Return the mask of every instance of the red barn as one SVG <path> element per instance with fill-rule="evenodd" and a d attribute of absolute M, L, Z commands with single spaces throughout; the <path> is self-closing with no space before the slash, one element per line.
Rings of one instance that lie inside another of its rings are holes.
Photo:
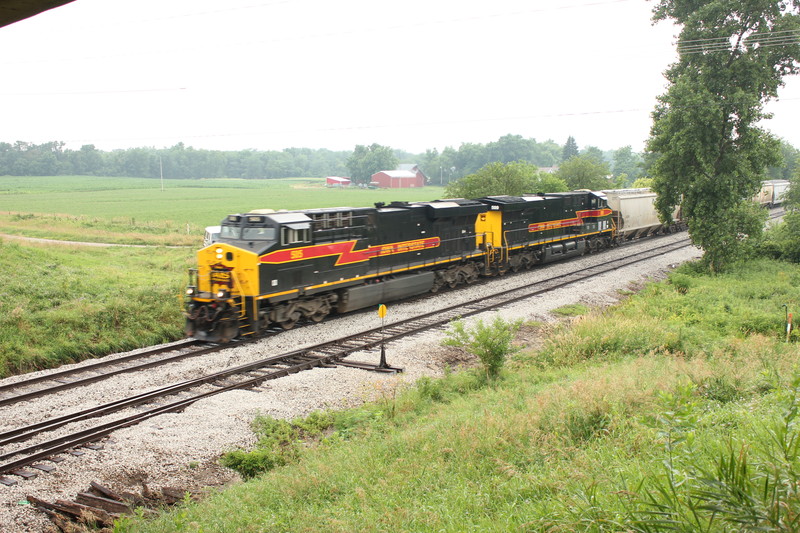
<path fill-rule="evenodd" d="M 406 170 L 393 170 L 389 171 L 383 171 L 373 174 L 370 181 L 381 188 L 406 188 L 423 187 L 425 183 L 425 176 L 420 172 L 414 172 Z"/>

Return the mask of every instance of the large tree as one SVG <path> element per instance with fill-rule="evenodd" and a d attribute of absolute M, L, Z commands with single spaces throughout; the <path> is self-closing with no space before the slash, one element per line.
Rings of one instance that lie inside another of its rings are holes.
<path fill-rule="evenodd" d="M 624 186 L 629 186 L 633 183 L 640 177 L 642 172 L 641 165 L 642 161 L 640 156 L 632 151 L 632 147 L 629 145 L 614 151 L 613 158 L 613 176 L 615 180 L 623 181 Z"/>
<path fill-rule="evenodd" d="M 447 186 L 445 196 L 452 198 L 477 198 L 494 195 L 505 195 L 520 196 L 526 193 L 549 192 L 562 192 L 567 190 L 566 184 L 561 180 L 550 174 L 540 172 L 536 166 L 524 161 L 517 161 L 505 164 L 499 162 L 491 163 L 483 167 L 476 172 L 451 183 Z"/>
<path fill-rule="evenodd" d="M 347 161 L 346 165 L 350 172 L 352 180 L 356 183 L 369 184 L 372 175 L 383 170 L 393 170 L 397 168 L 398 160 L 391 148 L 374 143 L 370 146 L 360 145 L 356 146 L 354 152 Z"/>
<path fill-rule="evenodd" d="M 567 161 L 571 158 L 579 154 L 579 148 L 573 136 L 569 136 L 563 148 L 562 153 L 561 161 L 563 162 Z"/>
<path fill-rule="evenodd" d="M 556 174 L 557 177 L 565 181 L 568 187 L 573 190 L 580 189 L 589 189 L 596 190 L 612 188 L 614 184 L 610 179 L 610 170 L 608 164 L 601 160 L 598 160 L 594 154 L 574 156 L 567 161 L 561 164 Z"/>
<path fill-rule="evenodd" d="M 653 115 L 654 120 L 647 148 L 652 153 L 654 162 L 650 170 L 658 197 L 656 204 L 662 218 L 668 221 L 675 205 L 682 204 L 692 240 L 705 251 L 705 260 L 712 271 L 719 270 L 741 256 L 746 236 L 761 232 L 757 213 L 748 207 L 749 200 L 757 191 L 766 168 L 779 162 L 779 142 L 759 126 L 761 119 L 769 118 L 764 109 L 765 103 L 776 96 L 784 76 L 798 72 L 800 16 L 800 0 L 659 0 L 654 9 L 654 21 L 671 20 L 681 27 L 678 43 L 679 59 L 665 73 L 670 84 L 667 93 L 660 97 Z"/>

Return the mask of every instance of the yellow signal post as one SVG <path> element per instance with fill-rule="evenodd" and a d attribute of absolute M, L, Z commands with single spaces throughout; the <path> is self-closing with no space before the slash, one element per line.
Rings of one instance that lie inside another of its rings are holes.
<path fill-rule="evenodd" d="M 381 319 L 381 351 L 380 362 L 376 369 L 378 371 L 394 373 L 403 372 L 403 368 L 393 367 L 387 364 L 386 359 L 384 329 L 384 320 L 387 313 L 387 309 L 386 305 L 382 304 L 378 306 L 378 315 Z"/>

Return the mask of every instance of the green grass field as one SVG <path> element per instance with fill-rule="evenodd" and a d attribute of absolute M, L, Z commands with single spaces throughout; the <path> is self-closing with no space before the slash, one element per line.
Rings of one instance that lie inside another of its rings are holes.
<path fill-rule="evenodd" d="M 89 358 L 178 339 L 183 336 L 183 319 L 181 311 L 181 294 L 188 279 L 187 271 L 194 263 L 193 248 L 144 248 L 71 246 L 20 243 L 0 240 L 0 270 L 4 273 L 3 288 L 0 292 L 0 377 L 57 366 Z"/>
<path fill-rule="evenodd" d="M 218 224 L 226 215 L 257 209 L 291 210 L 309 208 L 344 206 L 358 207 L 371 206 L 376 202 L 433 200 L 442 197 L 442 187 L 427 187 L 419 189 L 391 189 L 326 188 L 322 178 L 293 178 L 270 180 L 211 179 L 207 180 L 164 180 L 162 189 L 160 180 L 133 178 L 117 178 L 78 176 L 36 177 L 7 177 L 0 177 L 0 233 L 78 241 L 167 245 L 197 245 L 202 241 L 203 227 Z"/>

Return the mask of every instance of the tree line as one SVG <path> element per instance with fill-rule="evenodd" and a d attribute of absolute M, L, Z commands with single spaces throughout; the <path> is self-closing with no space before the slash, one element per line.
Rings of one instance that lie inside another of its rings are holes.
<path fill-rule="evenodd" d="M 99 150 L 93 145 L 84 145 L 78 150 L 65 149 L 65 143 L 57 141 L 39 144 L 18 141 L 12 144 L 0 141 L 0 175 L 30 176 L 79 175 L 154 178 L 164 177 L 174 179 L 227 178 L 264 179 L 291 177 L 320 177 L 328 175 L 344 175 L 347 171 L 345 163 L 351 152 L 342 151 L 338 152 L 324 149 L 288 148 L 281 151 L 259 151 L 253 150 L 225 151 L 196 149 L 180 143 L 166 149 L 146 148 L 135 148 L 106 151 Z"/>
<path fill-rule="evenodd" d="M 517 135 L 508 134 L 491 143 L 465 143 L 456 148 L 430 149 L 420 155 L 376 144 L 356 146 L 353 152 L 303 148 L 289 148 L 279 151 L 242 150 L 228 151 L 197 149 L 179 143 L 172 147 L 159 149 L 147 147 L 102 151 L 90 144 L 75 150 L 66 148 L 64 142 L 56 141 L 41 144 L 19 141 L 12 143 L 0 142 L 0 175 L 27 176 L 84 175 L 155 178 L 184 179 L 217 178 L 266 179 L 292 177 L 350 176 L 357 183 L 368 183 L 374 172 L 395 169 L 400 162 L 417 164 L 429 179 L 429 184 L 446 186 L 464 177 L 474 175 L 489 164 L 521 162 L 532 168 L 545 168 L 557 174 L 570 186 L 589 188 L 630 187 L 639 179 L 647 176 L 648 161 L 629 146 L 606 152 L 590 145 L 580 150 L 574 137 L 570 136 L 562 146 L 551 140 L 540 142 Z M 784 164 L 768 169 L 768 177 L 788 179 L 798 166 L 800 151 L 783 141 L 781 147 Z"/>
<path fill-rule="evenodd" d="M 551 167 L 559 164 L 563 155 L 563 147 L 550 140 L 541 143 L 518 135 L 506 135 L 497 141 L 484 144 L 466 143 L 457 148 L 447 147 L 441 153 L 432 148 L 420 155 L 376 144 L 368 146 L 357 145 L 352 152 L 302 148 L 289 148 L 279 151 L 263 151 L 253 150 L 225 151 L 198 149 L 180 143 L 168 148 L 143 147 L 105 151 L 99 150 L 90 143 L 77 150 L 66 148 L 65 142 L 55 141 L 38 144 L 22 141 L 12 143 L 0 142 L 0 175 L 29 176 L 80 175 L 157 178 L 161 176 L 177 179 L 222 178 L 264 179 L 290 177 L 351 176 L 358 182 L 368 182 L 372 172 L 394 169 L 398 162 L 417 163 L 433 184 L 446 183 L 473 173 L 491 162 L 525 161 L 540 167 Z"/>

